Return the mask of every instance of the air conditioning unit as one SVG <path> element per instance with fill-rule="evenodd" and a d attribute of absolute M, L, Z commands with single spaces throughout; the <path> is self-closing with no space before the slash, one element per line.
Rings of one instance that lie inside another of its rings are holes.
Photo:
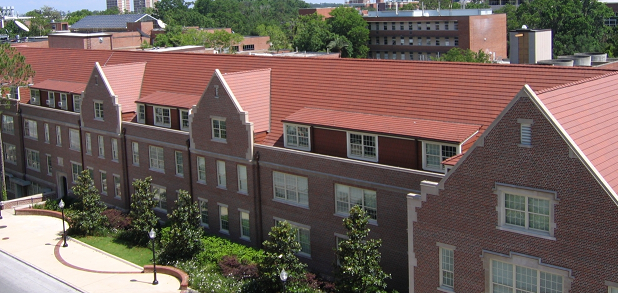
<path fill-rule="evenodd" d="M 63 102 L 59 102 L 58 105 L 61 109 L 62 108 L 64 107 L 64 103 Z"/>
<path fill-rule="evenodd" d="M 47 100 L 46 103 L 47 106 L 51 106 L 49 105 L 52 104 L 53 107 L 53 103 L 51 103 L 50 104 L 50 100 Z"/>
<path fill-rule="evenodd" d="M 39 99 L 36 97 L 32 97 L 31 102 L 31 104 L 39 104 Z"/>

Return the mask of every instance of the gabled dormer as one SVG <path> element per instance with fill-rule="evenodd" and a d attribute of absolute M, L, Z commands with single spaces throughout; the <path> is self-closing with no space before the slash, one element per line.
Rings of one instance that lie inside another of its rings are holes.
<path fill-rule="evenodd" d="M 86 87 L 86 83 L 62 81 L 49 79 L 35 84 L 30 87 L 30 97 L 29 104 L 45 107 L 69 111 L 78 113 L 81 112 L 82 94 Z"/>
<path fill-rule="evenodd" d="M 137 112 L 134 120 L 139 123 L 184 131 L 189 131 L 189 116 L 191 108 L 198 103 L 200 96 L 188 94 L 167 92 L 163 91 L 158 91 L 140 98 L 136 103 Z"/>

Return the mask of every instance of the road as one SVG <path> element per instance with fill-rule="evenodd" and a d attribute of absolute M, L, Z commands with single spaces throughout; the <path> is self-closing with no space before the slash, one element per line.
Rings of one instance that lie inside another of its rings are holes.
<path fill-rule="evenodd" d="M 83 292 L 74 289 L 59 281 L 11 257 L 0 251 L 0 293 L 30 293 L 34 292 L 39 293 L 74 293 Z"/>

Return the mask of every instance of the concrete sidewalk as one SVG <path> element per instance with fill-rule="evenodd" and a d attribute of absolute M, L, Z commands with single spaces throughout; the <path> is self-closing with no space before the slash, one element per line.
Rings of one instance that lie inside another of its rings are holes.
<path fill-rule="evenodd" d="M 157 273 L 158 285 L 152 285 L 153 273 L 141 273 L 143 268 L 111 255 L 73 239 L 68 238 L 68 247 L 62 247 L 62 221 L 56 218 L 44 216 L 14 215 L 12 210 L 3 210 L 2 214 L 3 218 L 0 222 L 0 250 L 78 290 L 91 293 L 118 292 L 180 292 L 180 281 L 172 276 Z"/>

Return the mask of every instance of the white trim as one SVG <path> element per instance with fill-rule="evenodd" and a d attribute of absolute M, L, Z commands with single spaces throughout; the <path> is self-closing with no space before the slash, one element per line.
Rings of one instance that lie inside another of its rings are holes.
<path fill-rule="evenodd" d="M 189 131 L 190 129 L 190 121 L 189 116 L 191 112 L 191 110 L 188 110 L 178 109 L 179 113 L 179 119 L 180 125 L 179 126 L 180 130 L 185 131 Z M 185 127 L 183 127 L 183 116 L 182 118 L 183 112 L 185 112 L 187 113 L 187 117 L 186 122 L 187 120 L 187 126 Z"/>
<path fill-rule="evenodd" d="M 241 208 L 238 209 L 239 213 L 239 220 L 240 236 L 241 234 L 240 239 L 247 241 L 250 241 L 251 237 L 251 220 L 250 213 L 248 210 L 240 209 Z M 243 212 L 245 215 L 246 213 L 248 218 L 247 220 L 249 224 L 249 228 L 248 226 L 249 231 L 249 235 L 244 235 L 243 230 L 243 222 L 242 224 L 243 218 L 242 220 Z"/>
<path fill-rule="evenodd" d="M 200 198 L 197 199 L 198 205 L 198 207 L 200 215 L 200 224 L 202 227 L 209 228 L 210 215 L 208 207 L 208 199 Z M 207 222 L 203 222 L 202 213 L 202 203 L 204 203 L 206 204 Z"/>
<path fill-rule="evenodd" d="M 101 190 L 100 193 L 104 195 L 108 195 L 108 183 L 107 172 L 102 170 L 99 170 L 99 181 L 101 186 Z M 105 175 L 105 184 L 103 184 L 103 175 Z"/>
<path fill-rule="evenodd" d="M 217 203 L 218 207 L 219 228 L 219 233 L 225 234 L 228 235 L 230 234 L 229 229 L 230 222 L 229 213 L 229 208 L 227 204 Z M 225 208 L 226 212 L 227 220 L 227 229 L 223 229 L 222 209 L 223 208 Z"/>
<path fill-rule="evenodd" d="M 284 147 L 289 148 L 306 151 L 311 151 L 311 126 L 298 124 L 284 123 L 283 126 L 284 142 Z M 305 148 L 305 146 L 300 146 L 299 141 L 299 135 L 296 136 L 297 140 L 297 144 L 295 145 L 290 145 L 288 142 L 288 136 L 287 127 L 295 127 L 296 129 L 297 134 L 298 132 L 298 128 L 300 127 L 307 128 L 307 135 L 308 133 L 307 140 L 308 144 Z"/>
<path fill-rule="evenodd" d="M 422 140 L 422 168 L 425 170 L 438 172 L 442 173 L 446 173 L 446 171 L 443 164 L 441 162 L 441 168 L 439 169 L 428 167 L 427 166 L 427 157 L 426 148 L 428 143 L 431 144 L 438 145 L 440 148 L 440 162 L 445 161 L 441 158 L 445 155 L 442 154 L 442 146 L 446 146 L 455 147 L 456 149 L 456 153 L 454 156 L 461 154 L 461 144 L 457 145 L 458 144 L 452 144 L 434 141 L 430 141 Z"/>
<path fill-rule="evenodd" d="M 227 126 L 226 119 L 225 117 L 215 116 L 210 116 L 211 139 L 211 141 L 214 141 L 223 143 L 227 143 Z M 221 138 L 221 125 L 219 122 L 219 129 L 218 127 L 219 133 L 219 137 L 215 137 L 215 131 L 214 122 L 215 120 L 226 123 L 225 124 L 225 138 Z"/>
<path fill-rule="evenodd" d="M 93 100 L 94 119 L 95 120 L 100 121 L 104 121 L 105 114 L 104 107 L 104 102 L 101 100 Z M 97 110 L 97 104 L 99 104 L 101 105 L 100 110 Z M 102 114 L 100 116 L 100 118 L 98 114 Z"/>
<path fill-rule="evenodd" d="M 137 107 L 137 123 L 143 124 L 146 120 L 146 104 L 136 103 Z M 141 118 L 140 117 L 141 114 L 143 114 L 143 119 Z M 143 113 L 140 112 L 143 110 Z"/>
<path fill-rule="evenodd" d="M 168 107 L 158 106 L 152 106 L 153 110 L 153 124 L 156 126 L 171 128 L 171 115 L 172 117 L 171 112 L 172 108 Z M 156 111 L 160 109 L 162 111 L 161 115 L 162 122 L 158 123 L 157 121 L 157 117 L 158 115 Z M 167 118 L 169 122 L 165 123 L 164 121 L 166 117 L 163 112 L 165 110 L 167 110 L 169 115 L 168 114 Z"/>
<path fill-rule="evenodd" d="M 373 162 L 377 162 L 379 161 L 379 157 L 378 144 L 379 137 L 377 134 L 373 134 L 358 132 L 350 131 L 346 131 L 346 138 L 347 154 L 348 158 L 361 160 Z M 363 155 L 359 156 L 351 154 L 351 146 L 350 135 L 352 134 L 361 136 L 363 151 Z M 374 149 L 375 147 L 375 157 L 366 157 L 364 153 L 364 138 L 365 136 L 369 136 L 374 138 L 375 144 Z"/>
<path fill-rule="evenodd" d="M 247 195 L 248 193 L 248 181 L 247 170 L 247 166 L 243 164 L 237 164 L 237 181 L 238 193 L 244 194 Z M 243 189 L 241 188 L 242 186 L 241 174 L 244 174 L 244 182 L 245 188 Z M 244 171 L 241 172 L 241 168 L 244 168 Z"/>

